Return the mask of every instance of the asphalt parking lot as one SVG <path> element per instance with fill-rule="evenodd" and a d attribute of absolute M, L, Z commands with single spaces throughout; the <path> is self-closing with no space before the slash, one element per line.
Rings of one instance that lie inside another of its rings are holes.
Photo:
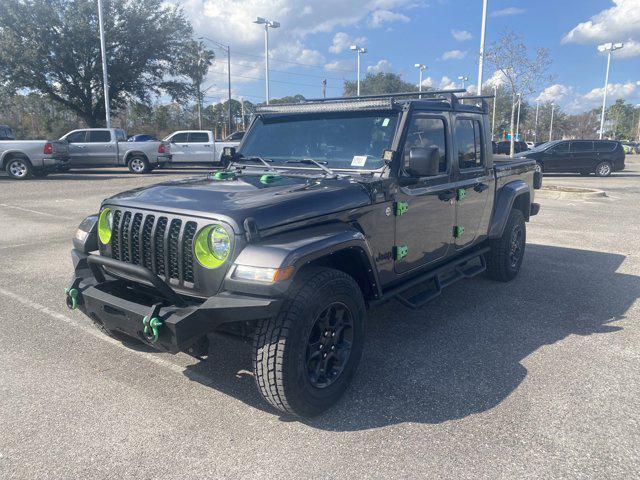
<path fill-rule="evenodd" d="M 0 179 L 0 478 L 322 478 L 351 477 L 384 478 L 638 478 L 640 434 L 640 156 L 628 157 L 625 171 L 603 179 L 570 175 L 545 176 L 545 184 L 604 189 L 606 197 L 538 195 L 542 212 L 529 223 L 527 251 L 520 277 L 506 285 L 482 277 L 456 284 L 423 309 L 411 311 L 394 301 L 370 310 L 367 343 L 358 376 L 344 398 L 328 414 L 304 423 L 280 417 L 260 399 L 252 381 L 249 343 L 226 336 L 213 336 L 210 355 L 204 360 L 158 353 L 103 337 L 81 313 L 68 311 L 62 295 L 71 275 L 70 246 L 75 227 L 87 215 L 95 213 L 102 198 L 127 189 L 195 174 L 188 170 L 161 171 L 138 178 L 118 169 L 66 174 L 22 182 Z"/>

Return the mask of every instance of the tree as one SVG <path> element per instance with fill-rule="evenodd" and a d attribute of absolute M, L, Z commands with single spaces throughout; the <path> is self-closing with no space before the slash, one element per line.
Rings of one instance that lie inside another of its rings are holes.
<path fill-rule="evenodd" d="M 198 42 L 193 40 L 187 43 L 184 53 L 178 59 L 176 66 L 177 70 L 181 75 L 190 79 L 191 85 L 188 91 L 189 95 L 180 97 L 183 99 L 190 97 L 195 98 L 197 104 L 198 124 L 198 128 L 202 130 L 202 83 L 215 57 L 214 51 L 206 48 L 203 42 Z"/>
<path fill-rule="evenodd" d="M 0 13 L 0 81 L 16 89 L 24 89 L 43 94 L 78 115 L 91 127 L 101 124 L 105 115 L 97 8 L 95 0 L 4 0 Z M 104 0 L 105 37 L 109 79 L 110 106 L 115 112 L 133 98 L 147 102 L 152 94 L 159 94 L 162 88 L 176 89 L 184 86 L 179 82 L 166 83 L 163 78 L 167 74 L 176 74 L 175 59 L 180 57 L 191 34 L 191 27 L 180 9 L 162 0 Z"/>
<path fill-rule="evenodd" d="M 548 51 L 542 48 L 536 49 L 535 54 L 530 58 L 527 46 L 514 32 L 507 31 L 502 34 L 500 39 L 489 47 L 484 55 L 486 62 L 494 67 L 500 74 L 511 97 L 511 112 L 509 126 L 509 130 L 511 138 L 511 155 L 515 154 L 514 141 L 515 118 L 517 103 L 517 95 L 519 94 L 525 97 L 532 94 L 543 80 L 550 80 L 546 75 L 550 62 Z"/>
<path fill-rule="evenodd" d="M 369 95 L 404 92 L 414 92 L 418 90 L 417 86 L 411 83 L 406 82 L 401 79 L 400 75 L 393 73 L 387 73 L 381 72 L 376 74 L 368 73 L 364 79 L 362 79 L 360 84 L 361 95 Z M 344 80 L 344 96 L 355 96 L 357 92 L 357 82 Z"/>
<path fill-rule="evenodd" d="M 616 139 L 632 139 L 635 135 L 635 109 L 633 105 L 627 103 L 622 99 L 617 99 L 615 103 L 610 106 L 607 110 L 606 117 L 610 126 L 607 136 Z"/>

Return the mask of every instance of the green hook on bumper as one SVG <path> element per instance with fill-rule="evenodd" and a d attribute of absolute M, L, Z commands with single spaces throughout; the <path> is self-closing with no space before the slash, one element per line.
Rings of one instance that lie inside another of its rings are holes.
<path fill-rule="evenodd" d="M 143 318 L 143 325 L 144 327 L 143 332 L 149 341 L 156 343 L 158 339 L 159 334 L 158 330 L 164 323 L 155 317 L 149 319 L 148 315 Z"/>
<path fill-rule="evenodd" d="M 66 303 L 68 307 L 72 310 L 75 310 L 77 307 L 77 301 L 78 293 L 77 289 L 73 288 L 66 288 L 65 291 L 66 299 Z"/>

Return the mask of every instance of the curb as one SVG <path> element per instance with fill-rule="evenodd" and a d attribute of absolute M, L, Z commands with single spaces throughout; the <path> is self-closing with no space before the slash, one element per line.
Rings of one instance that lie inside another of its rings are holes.
<path fill-rule="evenodd" d="M 537 191 L 537 196 L 544 198 L 560 199 L 563 198 L 583 198 L 604 197 L 608 196 L 606 192 L 602 190 L 579 187 L 573 187 L 554 185 L 543 185 L 541 190 Z"/>

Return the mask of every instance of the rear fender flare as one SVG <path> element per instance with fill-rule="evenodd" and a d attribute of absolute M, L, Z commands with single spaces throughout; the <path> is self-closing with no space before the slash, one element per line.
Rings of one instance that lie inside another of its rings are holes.
<path fill-rule="evenodd" d="M 0 165 L 2 170 L 6 169 L 7 164 L 11 158 L 19 157 L 22 158 L 29 162 L 29 164 L 33 166 L 33 163 L 27 154 L 22 151 L 18 150 L 6 150 L 0 158 Z"/>
<path fill-rule="evenodd" d="M 247 245 L 235 260 L 234 264 L 283 269 L 292 265 L 295 269 L 295 273 L 289 280 L 267 285 L 258 282 L 242 281 L 233 278 L 233 266 L 229 271 L 225 280 L 224 289 L 244 293 L 263 295 L 284 295 L 290 286 L 299 270 L 306 265 L 317 263 L 344 270 L 346 266 L 338 263 L 346 255 L 358 261 L 360 278 L 356 279 L 365 294 L 373 299 L 380 297 L 381 293 L 377 272 L 370 247 L 363 233 L 350 225 L 340 224 L 327 224 L 293 231 L 266 238 L 257 243 Z"/>
<path fill-rule="evenodd" d="M 489 238 L 498 238 L 502 235 L 510 213 L 514 206 L 521 209 L 526 220 L 528 221 L 530 216 L 531 200 L 531 195 L 529 186 L 523 180 L 515 180 L 502 187 L 499 191 L 495 204 L 494 211 L 489 232 Z"/>

